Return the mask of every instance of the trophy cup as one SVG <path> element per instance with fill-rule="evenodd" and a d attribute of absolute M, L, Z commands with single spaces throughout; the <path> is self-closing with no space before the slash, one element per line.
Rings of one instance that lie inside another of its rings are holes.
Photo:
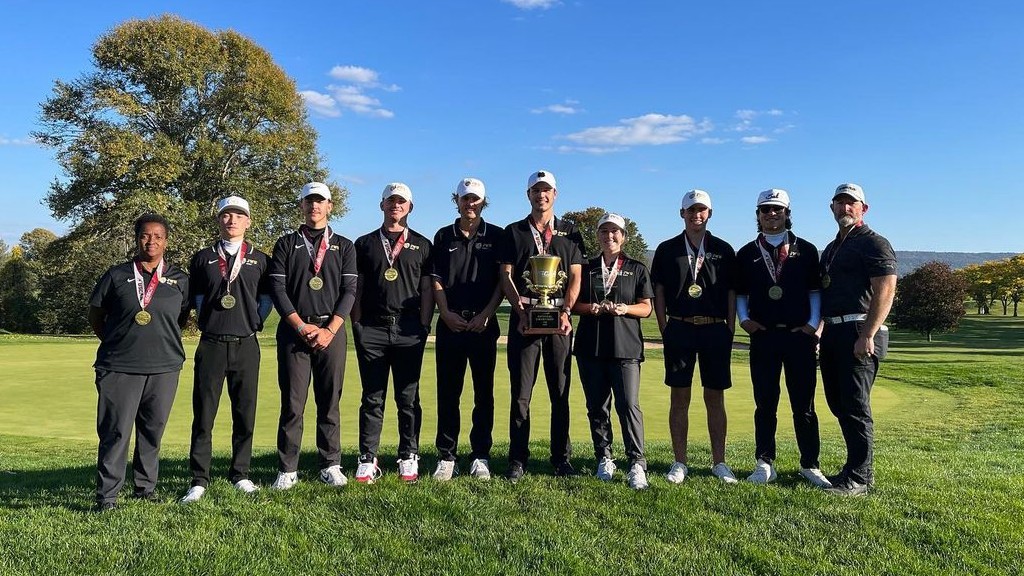
<path fill-rule="evenodd" d="M 564 286 L 566 278 L 566 272 L 558 270 L 561 257 L 549 255 L 536 255 L 529 258 L 529 270 L 523 271 L 523 277 L 529 290 L 536 293 L 540 296 L 539 303 L 527 310 L 527 322 L 523 333 L 532 335 L 549 334 L 559 333 L 559 324 L 560 310 L 551 303 L 549 295 L 560 290 Z"/>

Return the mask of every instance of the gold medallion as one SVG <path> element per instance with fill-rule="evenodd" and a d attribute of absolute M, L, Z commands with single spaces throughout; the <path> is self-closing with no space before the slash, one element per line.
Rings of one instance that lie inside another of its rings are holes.
<path fill-rule="evenodd" d="M 769 288 L 768 293 L 769 298 L 773 300 L 780 300 L 783 295 L 783 290 L 779 285 L 774 285 Z"/>
<path fill-rule="evenodd" d="M 233 308 L 236 304 L 236 298 L 229 294 L 225 294 L 220 300 L 221 306 L 225 309 L 229 309 Z"/>
<path fill-rule="evenodd" d="M 311 289 L 315 291 L 318 291 L 322 289 L 324 285 L 323 279 L 318 276 L 314 276 L 309 280 L 308 284 Z"/>
<path fill-rule="evenodd" d="M 150 323 L 152 319 L 152 315 L 146 310 L 141 310 L 135 315 L 134 320 L 137 325 L 144 326 Z"/>
<path fill-rule="evenodd" d="M 831 283 L 831 279 L 830 275 L 826 273 L 822 276 L 821 280 L 821 284 L 823 288 L 827 288 L 829 287 Z"/>
<path fill-rule="evenodd" d="M 385 280 L 389 281 L 394 281 L 398 278 L 399 274 L 396 268 L 390 267 L 385 270 L 384 275 Z"/>
<path fill-rule="evenodd" d="M 690 285 L 687 291 L 689 296 L 695 299 L 701 296 L 703 291 L 702 287 L 696 284 Z"/>

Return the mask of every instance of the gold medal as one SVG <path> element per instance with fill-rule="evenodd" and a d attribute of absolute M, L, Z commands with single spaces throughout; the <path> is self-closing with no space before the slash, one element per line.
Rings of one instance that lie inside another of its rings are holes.
<path fill-rule="evenodd" d="M 323 287 L 324 283 L 323 279 L 318 276 L 314 276 L 309 280 L 308 284 L 311 289 L 315 291 L 320 291 Z"/>
<path fill-rule="evenodd" d="M 829 287 L 831 283 L 831 279 L 830 275 L 826 273 L 822 276 L 821 280 L 821 284 L 823 288 L 827 288 Z"/>
<path fill-rule="evenodd" d="M 137 325 L 144 326 L 150 323 L 152 319 L 152 315 L 146 310 L 141 310 L 135 315 L 134 320 Z"/>
<path fill-rule="evenodd" d="M 225 294 L 220 300 L 221 306 L 225 309 L 229 309 L 233 308 L 236 304 L 236 298 L 230 294 Z"/>
<path fill-rule="evenodd" d="M 694 299 L 698 298 L 702 295 L 703 289 L 698 284 L 694 284 L 689 287 L 687 291 L 689 296 Z"/>
<path fill-rule="evenodd" d="M 780 300 L 783 295 L 783 289 L 777 285 L 773 285 L 768 291 L 768 295 L 770 299 L 775 300 Z"/>
<path fill-rule="evenodd" d="M 390 267 L 385 270 L 384 275 L 385 280 L 389 281 L 394 281 L 398 278 L 399 274 L 396 268 Z"/>

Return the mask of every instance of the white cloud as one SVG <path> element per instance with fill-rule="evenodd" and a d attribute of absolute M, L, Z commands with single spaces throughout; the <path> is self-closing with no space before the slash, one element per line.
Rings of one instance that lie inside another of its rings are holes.
<path fill-rule="evenodd" d="M 339 117 L 341 113 L 337 106 L 337 102 L 329 95 L 310 90 L 299 91 L 300 98 L 301 97 L 310 111 L 318 115 L 326 117 Z"/>
<path fill-rule="evenodd" d="M 376 85 L 378 81 L 378 73 L 371 69 L 350 65 L 342 66 L 338 65 L 333 67 L 329 73 L 330 77 L 340 80 L 360 84 Z"/>
<path fill-rule="evenodd" d="M 699 141 L 703 144 L 716 145 L 723 144 L 729 142 L 730 140 L 726 138 L 714 137 L 707 137 L 703 138 Z"/>
<path fill-rule="evenodd" d="M 613 146 L 609 147 L 601 146 L 572 146 L 562 145 L 557 148 L 557 151 L 561 153 L 572 153 L 579 152 L 596 155 L 606 154 L 628 150 L 628 147 Z"/>
<path fill-rule="evenodd" d="M 792 123 L 786 123 L 775 127 L 763 128 L 756 121 L 760 118 L 770 119 L 768 124 L 782 122 L 787 113 L 779 109 L 774 108 L 765 110 L 743 109 L 737 110 L 734 115 L 738 122 L 730 128 L 736 132 L 753 132 L 757 133 L 764 132 L 769 129 L 775 133 L 785 132 L 794 127 Z"/>
<path fill-rule="evenodd" d="M 766 143 L 772 141 L 772 139 L 768 137 L 764 136 L 747 136 L 740 139 L 742 143 L 754 145 Z"/>
<path fill-rule="evenodd" d="M 567 101 L 567 104 L 552 104 L 544 107 L 531 109 L 532 114 L 554 113 L 557 114 L 570 115 L 578 113 L 583 110 L 570 105 L 569 104 L 575 101 Z"/>
<path fill-rule="evenodd" d="M 620 120 L 618 125 L 592 127 L 563 137 L 582 147 L 595 147 L 603 149 L 622 147 L 650 145 L 662 145 L 685 141 L 696 135 L 707 133 L 714 127 L 708 119 L 697 121 L 688 115 L 667 115 L 651 113 L 642 116 Z"/>
<path fill-rule="evenodd" d="M 40 143 L 32 137 L 16 138 L 11 138 L 0 136 L 0 146 L 34 146 Z"/>
<path fill-rule="evenodd" d="M 378 99 L 364 93 L 360 87 L 352 86 L 327 86 L 333 97 L 341 107 L 351 110 L 359 114 L 382 118 L 392 118 L 395 113 L 382 107 L 381 103 Z"/>
<path fill-rule="evenodd" d="M 504 2 L 524 10 L 541 9 L 547 9 L 559 4 L 558 0 L 501 0 Z"/>

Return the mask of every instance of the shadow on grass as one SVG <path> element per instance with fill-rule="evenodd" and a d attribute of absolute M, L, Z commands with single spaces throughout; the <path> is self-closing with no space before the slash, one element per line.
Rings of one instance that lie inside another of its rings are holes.
<path fill-rule="evenodd" d="M 1018 350 L 1024 346 L 1024 319 L 1020 318 L 996 316 L 969 316 L 962 321 L 957 332 L 933 334 L 933 341 L 929 343 L 925 337 L 913 331 L 893 330 L 893 346 L 895 350 L 906 351 L 927 348 L 950 348 L 982 350 L 993 355 L 1001 355 L 1000 351 Z"/>

